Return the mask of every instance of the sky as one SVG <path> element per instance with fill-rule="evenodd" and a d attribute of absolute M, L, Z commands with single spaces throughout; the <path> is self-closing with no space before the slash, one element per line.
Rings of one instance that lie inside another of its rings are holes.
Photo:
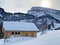
<path fill-rule="evenodd" d="M 31 9 L 31 7 L 36 6 L 34 7 L 38 6 L 41 7 L 45 7 L 55 9 L 60 10 L 60 5 L 59 7 L 60 3 L 60 0 L 0 0 L 0 7 L 5 8 L 3 9 L 7 12 L 12 12 L 12 13 L 16 12 L 20 12 L 27 13 L 27 11 Z"/>

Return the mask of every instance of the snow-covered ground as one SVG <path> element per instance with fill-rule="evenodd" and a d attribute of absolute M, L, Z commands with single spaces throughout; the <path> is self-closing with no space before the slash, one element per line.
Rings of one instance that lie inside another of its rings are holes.
<path fill-rule="evenodd" d="M 40 33 L 37 34 L 37 38 L 27 37 L 22 38 L 20 37 L 21 38 L 18 37 L 7 39 L 5 43 L 4 43 L 3 39 L 0 39 L 0 45 L 4 45 L 2 44 L 6 45 L 10 44 L 8 45 L 60 45 L 60 30 L 54 30 L 52 31 L 48 31 L 46 34 L 40 35 Z M 12 39 L 13 39 L 13 40 L 12 41 Z"/>
<path fill-rule="evenodd" d="M 51 30 L 55 30 L 55 29 L 60 27 L 60 23 L 54 23 L 54 27 L 55 28 L 51 27 Z"/>
<path fill-rule="evenodd" d="M 4 41 L 4 39 L 0 39 L 0 45 L 3 45 Z"/>
<path fill-rule="evenodd" d="M 56 31 L 49 31 L 47 34 L 41 35 L 39 33 L 38 37 L 32 40 L 27 41 L 23 42 L 19 43 L 21 42 L 19 42 L 11 45 L 17 45 L 15 44 L 21 45 L 25 45 L 23 44 L 28 45 L 60 45 L 60 30 Z"/>
<path fill-rule="evenodd" d="M 10 38 L 6 39 L 3 45 L 10 45 L 15 43 L 22 42 L 29 40 L 32 40 L 34 38 L 30 37 L 15 37 L 11 36 Z"/>
<path fill-rule="evenodd" d="M 55 28 L 56 28 L 60 27 L 60 24 L 58 23 L 54 23 Z"/>

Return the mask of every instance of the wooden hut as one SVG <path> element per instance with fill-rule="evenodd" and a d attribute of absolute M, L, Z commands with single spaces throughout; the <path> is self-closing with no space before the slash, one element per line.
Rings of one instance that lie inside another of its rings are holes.
<path fill-rule="evenodd" d="M 4 38 L 8 38 L 13 35 L 15 38 L 15 36 L 19 36 L 26 37 L 24 36 L 31 37 L 36 37 L 37 35 L 38 30 L 39 31 L 37 27 L 36 27 L 34 23 L 22 22 L 16 22 L 8 21 L 4 21 L 3 23 L 3 27 L 2 31 L 4 34 Z"/>

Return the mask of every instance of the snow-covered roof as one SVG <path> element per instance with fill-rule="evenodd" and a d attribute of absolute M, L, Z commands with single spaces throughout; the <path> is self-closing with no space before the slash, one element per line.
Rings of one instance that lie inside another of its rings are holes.
<path fill-rule="evenodd" d="M 4 21 L 3 23 L 3 27 L 4 27 L 6 31 L 39 31 L 37 27 L 36 27 L 34 23 L 23 22 L 19 22 L 15 21 L 16 22 L 10 21 Z"/>

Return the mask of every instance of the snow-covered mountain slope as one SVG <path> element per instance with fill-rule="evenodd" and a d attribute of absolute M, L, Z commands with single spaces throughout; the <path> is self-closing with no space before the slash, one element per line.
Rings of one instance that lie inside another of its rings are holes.
<path fill-rule="evenodd" d="M 31 10 L 29 10 L 26 14 L 24 13 L 17 12 L 15 13 L 5 12 L 3 8 L 0 8 L 0 20 L 7 21 L 13 21 L 14 20 L 15 22 L 16 20 L 19 21 L 23 19 L 33 19 L 36 15 L 39 17 L 43 15 L 49 14 L 55 18 L 59 20 L 60 20 L 60 10 L 50 9 L 50 8 L 38 7 L 32 7 Z M 35 16 L 33 16 L 34 14 Z M 13 19 L 13 20 L 12 20 L 12 19 Z"/>
<path fill-rule="evenodd" d="M 26 13 L 31 14 L 32 14 L 36 16 L 37 15 L 39 17 L 43 15 L 49 14 L 57 19 L 59 19 L 60 21 L 60 11 L 58 10 L 48 8 L 40 7 L 32 7 L 31 10 L 30 10 Z"/>
<path fill-rule="evenodd" d="M 60 45 L 60 30 L 48 31 L 46 34 L 40 35 L 40 33 L 37 34 L 37 38 L 33 38 L 32 39 L 31 38 L 29 40 L 23 40 L 26 39 L 24 38 L 24 39 L 22 37 L 23 41 L 20 40 L 21 41 L 17 40 L 17 41 L 15 41 L 15 43 L 10 43 L 16 39 L 19 39 L 19 38 L 15 38 L 15 39 L 11 40 L 12 38 L 10 38 L 10 41 L 7 41 L 7 42 L 3 43 L 3 39 L 0 39 L 0 45 L 3 45 L 3 44 L 6 45 L 9 44 L 9 45 Z M 21 38 L 20 38 L 21 39 Z M 28 38 L 27 39 L 28 39 Z M 9 43 L 8 42 L 9 42 Z"/>
<path fill-rule="evenodd" d="M 5 10 L 4 9 L 0 7 L 0 20 L 7 21 L 18 21 L 26 19 L 33 19 L 35 16 L 27 14 L 27 13 L 16 12 L 16 13 L 5 12 Z"/>

